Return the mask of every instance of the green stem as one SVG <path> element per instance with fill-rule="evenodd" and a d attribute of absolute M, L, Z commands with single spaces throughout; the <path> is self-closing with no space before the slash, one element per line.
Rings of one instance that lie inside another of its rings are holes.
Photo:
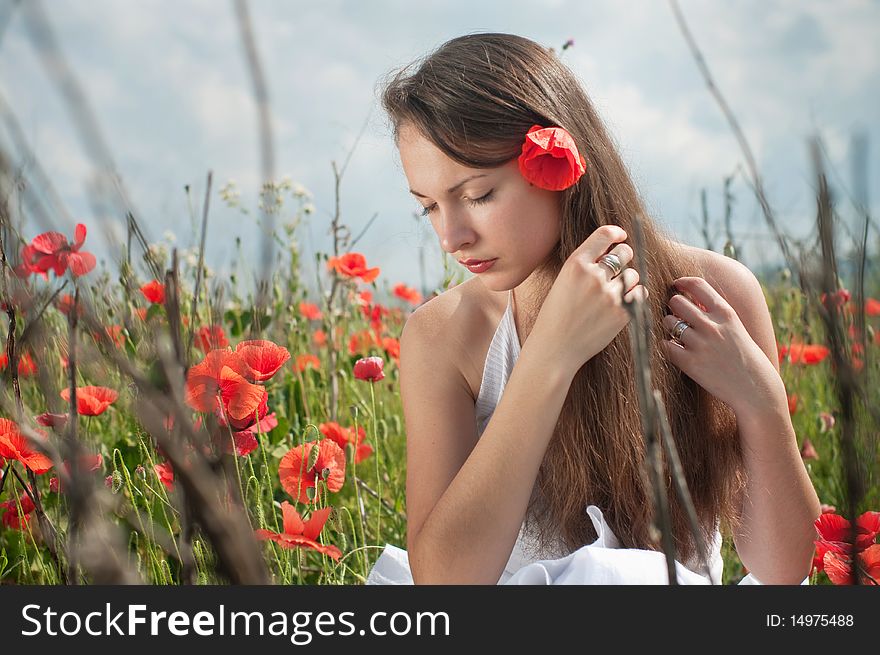
<path fill-rule="evenodd" d="M 382 482 L 379 469 L 379 458 L 380 454 L 378 433 L 377 426 L 376 407 L 375 398 L 374 383 L 370 382 L 372 412 L 373 432 L 376 447 L 376 467 L 378 495 L 377 501 L 379 505 L 377 512 L 377 528 L 376 539 L 381 542 L 381 521 L 382 509 L 381 505 L 382 493 Z"/>

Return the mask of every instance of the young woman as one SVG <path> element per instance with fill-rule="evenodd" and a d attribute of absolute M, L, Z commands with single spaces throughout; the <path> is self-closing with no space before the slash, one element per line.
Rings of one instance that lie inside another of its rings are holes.
<path fill-rule="evenodd" d="M 423 207 L 443 249 L 476 275 L 421 306 L 407 321 L 401 339 L 401 388 L 407 431 L 408 552 L 388 545 L 370 575 L 370 583 L 663 582 L 667 579 L 652 508 L 625 303 L 647 302 L 653 335 L 652 380 L 662 395 L 706 544 L 710 544 L 712 581 L 720 580 L 720 526 L 730 530 L 751 582 L 798 584 L 809 574 L 819 503 L 799 455 L 778 363 L 774 332 L 762 290 L 753 273 L 733 259 L 675 242 L 650 220 L 613 143 L 578 80 L 550 50 L 524 38 L 503 34 L 478 34 L 452 39 L 423 60 L 398 72 L 385 87 L 383 99 L 411 193 Z M 667 479 L 678 571 L 685 581 L 704 582 L 685 511 Z M 642 215 L 643 249 L 633 252 L 633 222 Z M 643 259 L 650 279 L 641 282 L 636 268 Z"/>

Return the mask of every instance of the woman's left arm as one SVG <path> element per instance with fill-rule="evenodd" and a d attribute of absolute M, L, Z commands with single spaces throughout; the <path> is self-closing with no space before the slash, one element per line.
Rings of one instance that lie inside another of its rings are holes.
<path fill-rule="evenodd" d="M 742 529 L 733 534 L 736 548 L 742 562 L 757 579 L 766 584 L 799 584 L 810 572 L 816 534 L 813 521 L 820 515 L 820 503 L 801 458 L 789 413 L 786 389 L 780 376 L 776 340 L 768 307 L 760 284 L 749 269 L 735 260 L 718 255 L 712 274 L 712 284 L 702 277 L 685 277 L 674 281 L 679 294 L 669 300 L 671 314 L 663 320 L 669 331 L 680 317 L 693 326 L 681 335 L 683 349 L 668 339 L 660 342 L 670 360 L 705 389 L 730 406 L 736 414 L 747 476 L 747 483 L 742 496 Z"/>

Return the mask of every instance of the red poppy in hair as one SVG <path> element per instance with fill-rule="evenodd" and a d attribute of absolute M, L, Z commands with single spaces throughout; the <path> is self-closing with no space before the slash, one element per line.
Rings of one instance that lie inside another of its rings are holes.
<path fill-rule="evenodd" d="M 535 124 L 528 131 L 518 160 L 520 172 L 527 181 L 540 188 L 555 191 L 561 191 L 574 185 L 586 170 L 586 161 L 579 153 L 573 138 L 563 127 L 543 127 Z"/>

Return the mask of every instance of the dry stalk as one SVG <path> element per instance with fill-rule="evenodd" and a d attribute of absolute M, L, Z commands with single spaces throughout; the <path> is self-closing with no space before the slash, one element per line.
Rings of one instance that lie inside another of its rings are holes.
<path fill-rule="evenodd" d="M 850 547 L 850 559 L 855 569 L 858 560 L 856 545 L 856 526 L 855 517 L 858 505 L 865 494 L 863 475 L 860 469 L 856 443 L 855 399 L 862 395 L 859 391 L 860 384 L 846 348 L 845 329 L 843 325 L 844 303 L 838 300 L 838 273 L 833 233 L 834 213 L 817 139 L 812 139 L 810 148 L 817 180 L 817 218 L 821 245 L 822 263 L 821 287 L 826 301 L 817 303 L 818 310 L 824 325 L 832 362 L 836 375 L 832 376 L 833 384 L 840 408 L 841 448 L 846 489 L 847 514 L 851 520 Z M 854 584 L 860 584 L 859 576 L 854 574 Z M 867 374 L 866 368 L 862 368 L 863 376 Z"/>

